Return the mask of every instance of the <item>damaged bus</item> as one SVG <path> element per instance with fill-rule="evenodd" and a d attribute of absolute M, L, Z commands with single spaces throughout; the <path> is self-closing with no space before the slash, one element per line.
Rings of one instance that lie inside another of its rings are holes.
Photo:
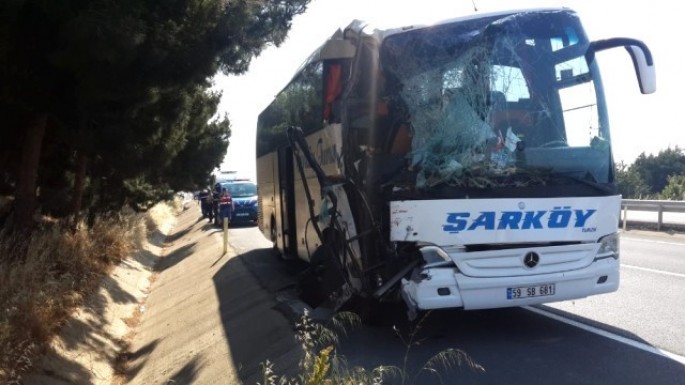
<path fill-rule="evenodd" d="M 444 308 L 479 309 L 518 306 L 573 299 L 617 290 L 619 283 L 619 244 L 618 227 L 621 198 L 616 189 L 609 120 L 596 52 L 609 49 L 625 49 L 633 64 L 641 93 L 655 92 L 655 70 L 650 50 L 641 41 L 624 37 L 590 42 L 576 13 L 564 8 L 479 14 L 430 25 L 376 31 L 357 21 L 338 31 L 307 59 L 287 86 L 259 116 L 256 145 L 260 229 L 283 257 L 297 257 L 310 263 L 309 275 L 317 285 L 306 285 L 313 305 L 336 309 L 354 298 L 366 304 L 404 299 L 411 315 L 422 310 Z"/>

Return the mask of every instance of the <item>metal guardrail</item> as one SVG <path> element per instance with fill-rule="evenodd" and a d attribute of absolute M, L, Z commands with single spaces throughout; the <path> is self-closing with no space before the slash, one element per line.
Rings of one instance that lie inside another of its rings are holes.
<path fill-rule="evenodd" d="M 623 230 L 625 230 L 628 217 L 627 215 L 628 210 L 656 212 L 658 213 L 657 230 L 660 230 L 663 223 L 663 212 L 685 213 L 685 201 L 653 200 L 623 199 L 621 203 Z"/>

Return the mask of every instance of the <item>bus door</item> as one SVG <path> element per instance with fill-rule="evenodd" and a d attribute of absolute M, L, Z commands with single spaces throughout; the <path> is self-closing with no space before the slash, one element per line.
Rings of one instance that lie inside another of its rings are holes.
<path fill-rule="evenodd" d="M 279 188 L 277 200 L 280 202 L 280 217 L 281 239 L 279 240 L 283 245 L 283 254 L 295 256 L 297 252 L 296 234 L 297 232 L 295 218 L 294 168 L 293 155 L 291 146 L 283 146 L 278 149 L 278 174 Z"/>

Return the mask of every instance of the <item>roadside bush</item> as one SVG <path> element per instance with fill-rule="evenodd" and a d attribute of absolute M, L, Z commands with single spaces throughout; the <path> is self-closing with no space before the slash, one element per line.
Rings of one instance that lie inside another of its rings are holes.
<path fill-rule="evenodd" d="M 669 176 L 667 184 L 663 190 L 660 195 L 661 199 L 670 200 L 676 200 L 681 201 L 685 200 L 685 175 L 672 175 L 674 176 Z"/>
<path fill-rule="evenodd" d="M 143 245 L 150 227 L 160 226 L 174 211 L 164 204 L 144 215 L 130 213 L 100 217 L 90 228 L 84 223 L 79 223 L 75 230 L 66 222 L 44 218 L 39 229 L 26 238 L 0 231 L 0 324 L 0 383 L 19 383 L 22 373 L 27 371 L 37 357 L 74 309 L 83 302 L 84 298 L 98 289 L 102 277 L 109 273 L 113 267 Z"/>
<path fill-rule="evenodd" d="M 332 320 L 328 327 L 312 321 L 306 311 L 297 324 L 297 337 L 303 351 L 303 356 L 299 364 L 299 374 L 294 377 L 276 374 L 273 369 L 273 363 L 267 360 L 262 366 L 262 381 L 257 385 L 381 385 L 390 381 L 404 385 L 413 385 L 418 383 L 419 376 L 425 372 L 438 377 L 442 383 L 441 372 L 464 365 L 475 371 L 484 371 L 483 367 L 472 360 L 465 352 L 455 349 L 447 349 L 438 353 L 432 357 L 415 373 L 409 373 L 407 369 L 411 348 L 419 344 L 417 336 L 423 322 L 431 313 L 426 314 L 412 329 L 407 336 L 402 335 L 398 329 L 394 329 L 405 346 L 405 353 L 402 366 L 379 366 L 371 370 L 361 367 L 350 367 L 343 356 L 337 354 L 336 347 L 339 343 L 339 335 L 344 335 L 348 328 L 361 325 L 361 319 L 354 313 L 338 313 Z"/>

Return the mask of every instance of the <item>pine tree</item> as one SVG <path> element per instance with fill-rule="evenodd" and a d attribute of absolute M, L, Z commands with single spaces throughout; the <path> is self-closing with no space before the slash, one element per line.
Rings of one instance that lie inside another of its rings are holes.
<path fill-rule="evenodd" d="M 208 93 L 211 78 L 217 71 L 236 74 L 246 71 L 252 58 L 268 44 L 280 44 L 285 38 L 293 17 L 304 11 L 309 0 L 288 0 L 276 2 L 261 0 L 229 2 L 222 0 L 124 0 L 115 2 L 102 0 L 43 1 L 39 0 L 9 0 L 0 4 L 0 109 L 5 115 L 0 137 L 8 148 L 20 148 L 9 156 L 0 157 L 0 185 L 15 190 L 15 224 L 22 228 L 30 226 L 36 203 L 36 192 L 43 181 L 71 180 L 72 196 L 66 200 L 65 194 L 42 195 L 41 199 L 63 200 L 46 206 L 57 207 L 68 205 L 71 213 L 80 213 L 84 194 L 108 199 L 107 206 L 113 208 L 131 201 L 160 198 L 167 188 L 186 188 L 208 174 L 224 157 L 231 125 L 226 118 L 201 120 L 216 113 L 216 96 Z M 49 163 L 40 157 L 45 150 L 61 146 L 69 160 Z M 201 108 L 197 104 L 205 102 L 211 107 Z M 90 204 L 102 204 L 97 200 L 90 199 Z"/>

